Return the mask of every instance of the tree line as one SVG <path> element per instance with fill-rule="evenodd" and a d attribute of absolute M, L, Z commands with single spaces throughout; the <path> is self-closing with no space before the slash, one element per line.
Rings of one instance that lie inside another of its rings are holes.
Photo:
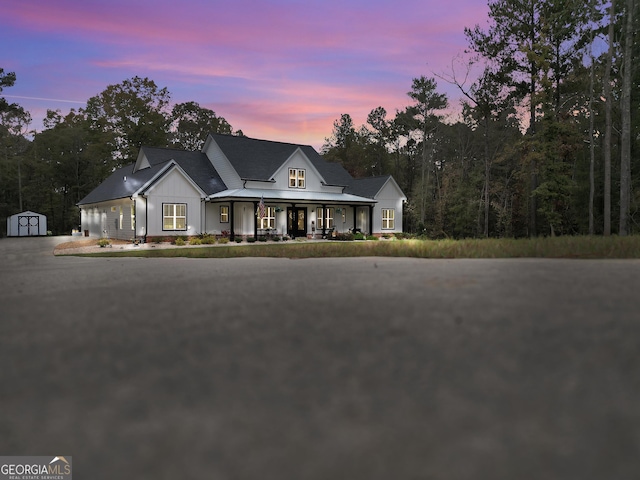
<path fill-rule="evenodd" d="M 104 91 L 88 100 L 86 108 L 71 111 L 64 116 L 58 111 L 48 110 L 42 132 L 30 132 L 31 115 L 17 104 L 10 104 L 0 97 L 0 218 L 28 209 L 46 215 L 52 234 L 68 234 L 79 225 L 79 210 L 75 205 L 116 169 L 136 160 L 141 145 L 196 150 L 201 148 L 209 132 L 242 135 L 242 130 L 235 131 L 224 118 L 194 102 L 179 103 L 170 108 L 170 94 L 166 88 L 160 88 L 149 78 L 132 77 L 119 84 L 108 86 Z M 12 86 L 16 80 L 15 72 L 6 73 L 0 68 L 0 89 Z"/>
<path fill-rule="evenodd" d="M 579 234 L 624 235 L 639 231 L 640 69 L 637 60 L 640 49 L 635 0 L 489 0 L 489 27 L 472 26 L 465 29 L 468 46 L 465 56 L 453 60 L 451 70 L 413 79 L 408 94 L 409 106 L 397 109 L 392 117 L 381 105 L 370 112 L 365 125 L 355 126 L 348 112 L 338 118 L 321 151 L 327 160 L 341 163 L 354 177 L 392 174 L 408 197 L 404 213 L 405 230 L 432 238 L 503 237 Z M 42 132 L 29 132 L 30 114 L 0 97 L 0 219 L 27 208 L 46 215 L 53 233 L 67 233 L 79 223 L 77 203 L 116 168 L 134 161 L 141 145 L 163 146 L 199 150 L 209 132 L 243 135 L 213 111 L 190 101 L 170 107 L 170 93 L 147 78 L 135 77 L 107 87 L 102 93 L 89 99 L 85 108 L 63 115 L 58 111 L 48 111 Z M 444 114 L 451 105 L 447 95 L 438 91 L 438 82 L 454 85 L 463 98 L 459 120 L 447 120 Z M 16 73 L 0 71 L 0 92 L 16 82 Z"/>
<path fill-rule="evenodd" d="M 431 237 L 517 237 L 566 234 L 629 234 L 640 229 L 639 151 L 640 143 L 640 81 L 637 7 L 632 0 L 494 0 L 489 2 L 489 25 L 486 29 L 476 26 L 464 29 L 468 44 L 465 60 L 455 58 L 449 71 L 413 79 L 408 96 L 413 103 L 390 117 L 384 107 L 373 108 L 365 125 L 356 128 L 349 113 L 337 119 L 321 151 L 326 158 L 342 163 L 354 176 L 392 174 L 408 196 L 405 221 L 406 229 Z M 453 122 L 444 120 L 444 110 L 451 106 L 446 95 L 438 92 L 438 81 L 453 84 L 463 97 L 461 120 Z"/>

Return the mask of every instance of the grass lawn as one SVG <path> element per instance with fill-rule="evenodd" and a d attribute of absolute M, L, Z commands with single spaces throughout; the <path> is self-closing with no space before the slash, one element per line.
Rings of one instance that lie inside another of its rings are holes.
<path fill-rule="evenodd" d="M 640 236 L 616 237 L 563 236 L 553 238 L 519 239 L 422 240 L 395 240 L 331 242 L 318 242 L 310 241 L 300 242 L 244 244 L 240 245 L 217 245 L 210 247 L 191 248 L 187 246 L 164 249 L 114 250 L 96 253 L 82 254 L 86 256 L 103 257 L 174 257 L 207 258 L 260 257 L 293 258 L 350 257 L 366 256 L 432 258 L 579 258 L 602 259 L 625 258 L 640 258 Z"/>

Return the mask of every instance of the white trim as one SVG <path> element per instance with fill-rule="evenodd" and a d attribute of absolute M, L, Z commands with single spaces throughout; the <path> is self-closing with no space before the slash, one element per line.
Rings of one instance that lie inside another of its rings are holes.
<path fill-rule="evenodd" d="M 162 169 L 147 182 L 141 186 L 138 190 L 136 190 L 132 196 L 139 195 L 146 195 L 151 192 L 160 179 L 174 170 L 177 170 L 200 195 L 201 199 L 206 199 L 206 194 L 192 179 L 174 160 L 170 160 Z"/>
<path fill-rule="evenodd" d="M 211 201 L 233 199 L 259 199 L 264 196 L 265 201 L 300 202 L 320 204 L 360 204 L 371 205 L 378 202 L 374 199 L 343 193 L 316 192 L 299 189 L 283 190 L 257 189 L 233 189 L 224 191 L 208 196 L 207 200 Z"/>
<path fill-rule="evenodd" d="M 280 172 L 297 153 L 300 153 L 305 160 L 308 164 L 309 168 L 312 169 L 316 176 L 320 179 L 321 183 L 326 184 L 326 181 L 313 164 L 309 158 L 300 147 L 297 147 L 295 151 L 279 166 L 269 179 L 274 180 Z M 307 181 L 308 176 L 305 171 L 305 186 Z M 285 168 L 303 168 L 299 167 L 288 166 Z M 287 186 L 288 184 L 288 171 L 287 173 Z"/>

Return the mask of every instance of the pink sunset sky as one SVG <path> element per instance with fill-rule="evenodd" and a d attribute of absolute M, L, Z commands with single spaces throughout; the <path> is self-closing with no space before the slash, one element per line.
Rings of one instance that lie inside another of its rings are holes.
<path fill-rule="evenodd" d="M 306 144 L 319 149 L 332 130 L 333 122 L 346 112 L 352 116 L 356 127 L 364 123 L 369 112 L 380 105 L 392 116 L 412 102 L 407 95 L 413 78 L 423 75 L 431 77 L 451 71 L 452 61 L 468 47 L 463 27 L 486 26 L 488 6 L 486 0 L 241 0 L 229 1 L 207 0 L 108 0 L 3 0 L 0 18 L 0 40 L 3 46 L 0 68 L 17 74 L 16 84 L 2 92 L 9 102 L 18 103 L 33 115 L 32 129 L 41 130 L 46 109 L 59 110 L 65 115 L 71 108 L 82 108 L 90 97 L 97 95 L 107 87 L 134 76 L 147 77 L 169 90 L 174 103 L 193 101 L 214 111 L 250 137 Z M 455 88 L 438 78 L 439 91 L 448 94 L 453 109 L 459 104 L 459 94 Z"/>

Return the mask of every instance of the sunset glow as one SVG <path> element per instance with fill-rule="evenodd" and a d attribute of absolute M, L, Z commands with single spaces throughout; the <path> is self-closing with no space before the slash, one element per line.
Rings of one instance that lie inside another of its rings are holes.
<path fill-rule="evenodd" d="M 147 77 L 169 90 L 175 103 L 194 101 L 226 118 L 233 127 L 252 137 L 311 144 L 318 149 L 331 133 L 333 121 L 348 112 L 359 126 L 371 110 L 382 105 L 391 115 L 411 103 L 407 95 L 413 77 L 437 75 L 450 70 L 452 59 L 463 52 L 467 45 L 462 29 L 486 22 L 487 4 L 482 0 L 465 0 L 454 3 L 431 0 L 374 1 L 296 0 L 222 2 L 218 1 L 115 0 L 104 2 L 72 0 L 38 1 L 4 0 L 0 20 L 0 38 L 5 49 L 0 68 L 17 73 L 16 85 L 3 91 L 9 101 L 20 104 L 34 116 L 34 128 L 40 131 L 46 110 L 78 108 L 107 87 L 134 76 Z M 439 79 L 439 91 L 447 93 L 454 106 L 459 96 L 455 89 Z"/>

